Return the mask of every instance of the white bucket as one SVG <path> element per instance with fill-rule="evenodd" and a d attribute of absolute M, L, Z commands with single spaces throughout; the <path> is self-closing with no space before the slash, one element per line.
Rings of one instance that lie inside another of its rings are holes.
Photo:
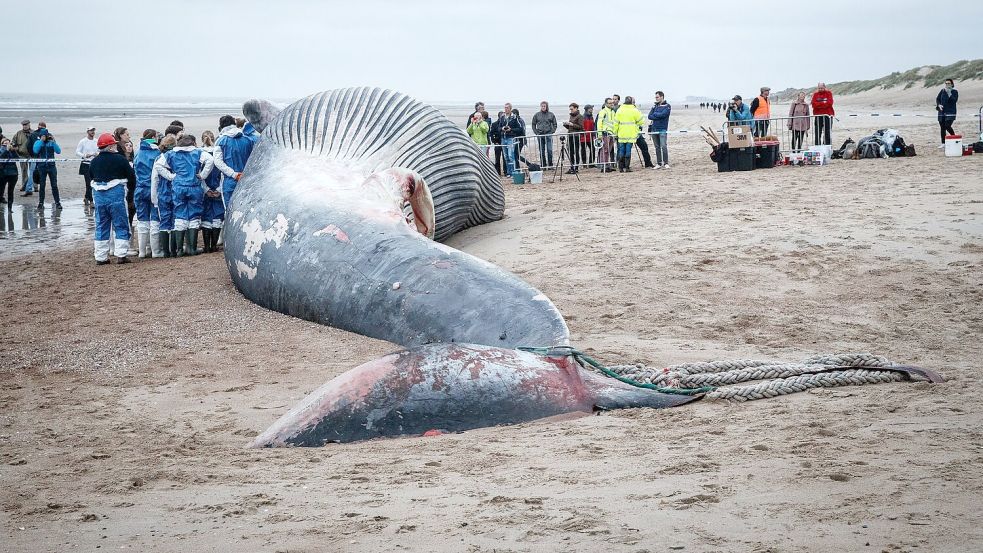
<path fill-rule="evenodd" d="M 946 157 L 959 157 L 963 156 L 962 139 L 961 135 L 951 135 L 946 137 L 944 151 Z"/>
<path fill-rule="evenodd" d="M 530 180 L 530 184 L 541 184 L 543 179 L 543 171 L 529 171 Z"/>

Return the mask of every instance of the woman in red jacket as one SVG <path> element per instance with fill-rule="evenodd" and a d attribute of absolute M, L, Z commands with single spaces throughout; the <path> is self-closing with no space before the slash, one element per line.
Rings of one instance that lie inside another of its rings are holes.
<path fill-rule="evenodd" d="M 832 119 L 835 114 L 833 107 L 833 95 L 831 91 L 827 89 L 825 83 L 821 82 L 817 84 L 817 90 L 813 93 L 811 102 L 812 110 L 815 120 L 814 130 L 815 142 L 816 146 L 822 144 L 827 145 L 831 145 L 831 133 Z"/>
<path fill-rule="evenodd" d="M 592 105 L 586 104 L 584 108 L 583 134 L 580 135 L 580 155 L 581 163 L 590 166 L 595 165 L 595 151 L 593 142 L 596 137 L 596 127 Z"/>

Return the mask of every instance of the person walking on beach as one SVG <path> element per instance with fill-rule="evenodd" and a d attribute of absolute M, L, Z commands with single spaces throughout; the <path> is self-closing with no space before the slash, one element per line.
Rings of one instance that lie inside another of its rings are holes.
<path fill-rule="evenodd" d="M 601 135 L 602 144 L 598 154 L 598 163 L 600 164 L 602 173 L 612 171 L 611 151 L 613 147 L 614 140 L 615 119 L 614 102 L 613 98 L 608 97 L 598 115 L 597 128 Z"/>
<path fill-rule="evenodd" d="M 568 149 L 571 167 L 566 174 L 578 174 L 578 166 L 581 161 L 579 153 L 580 140 L 581 134 L 584 128 L 584 117 L 580 112 L 578 103 L 571 103 L 569 106 L 569 120 L 563 123 L 568 133 Z"/>
<path fill-rule="evenodd" d="M 54 160 L 55 156 L 61 153 L 61 148 L 54 136 L 50 134 L 46 128 L 41 128 L 38 133 L 38 138 L 34 144 L 33 151 L 35 157 L 44 160 L 37 162 L 37 166 L 39 190 L 39 196 L 38 211 L 43 210 L 45 196 L 46 178 L 50 181 L 52 194 L 54 202 L 53 207 L 58 210 L 62 210 L 57 180 L 57 169 Z"/>
<path fill-rule="evenodd" d="M 594 140 L 596 139 L 596 122 L 594 118 L 593 105 L 589 104 L 584 106 L 584 111 L 583 115 L 584 119 L 583 124 L 584 132 L 580 137 L 580 143 L 581 163 L 590 166 L 595 166 Z"/>
<path fill-rule="evenodd" d="M 800 92 L 795 100 L 790 107 L 789 116 L 788 128 L 792 133 L 792 151 L 799 151 L 803 149 L 803 145 L 804 137 L 807 133 L 810 127 L 810 109 L 805 100 L 806 96 L 805 92 Z"/>
<path fill-rule="evenodd" d="M 216 142 L 214 157 L 214 166 L 223 174 L 222 181 L 223 199 L 225 203 L 226 212 L 228 212 L 231 202 L 231 198 L 237 183 L 241 178 L 243 170 L 255 144 L 235 125 L 235 119 L 229 115 L 223 115 L 219 121 L 219 136 Z"/>
<path fill-rule="evenodd" d="M 669 169 L 669 159 L 667 145 L 667 141 L 669 120 L 671 113 L 671 105 L 665 101 L 664 93 L 658 90 L 655 94 L 655 102 L 648 115 L 648 119 L 651 121 L 649 131 L 651 133 L 654 146 L 656 153 L 656 168 Z"/>
<path fill-rule="evenodd" d="M 938 94 L 936 98 L 936 108 L 938 112 L 938 119 L 940 127 L 941 141 L 940 149 L 945 147 L 945 140 L 946 136 L 955 134 L 952 125 L 956 118 L 958 97 L 958 92 L 954 87 L 954 81 L 951 79 L 945 79 L 943 88 Z"/>
<path fill-rule="evenodd" d="M 90 167 L 91 161 L 99 152 L 95 138 L 95 127 L 89 126 L 86 131 L 86 136 L 81 139 L 78 144 L 76 150 L 76 156 L 82 160 L 80 164 L 78 174 L 82 176 L 85 183 L 84 206 L 90 206 L 92 203 L 92 197 Z"/>
<path fill-rule="evenodd" d="M 205 253 L 218 252 L 218 237 L 224 225 L 225 214 L 221 190 L 221 172 L 213 169 L 203 181 L 205 186 L 202 213 L 202 219 L 201 223 Z M 215 135 L 210 131 L 206 130 L 201 134 L 202 150 L 214 157 L 215 147 Z"/>
<path fill-rule="evenodd" d="M 33 132 L 30 126 L 30 121 L 26 119 L 21 121 L 22 128 L 15 134 L 12 140 L 12 146 L 20 158 L 26 159 L 30 159 L 32 155 L 33 141 L 29 140 Z M 33 167 L 29 162 L 24 161 L 19 163 L 22 176 L 22 183 L 20 191 L 24 193 L 23 196 L 28 196 L 32 195 L 34 190 Z"/>
<path fill-rule="evenodd" d="M 634 104 L 634 100 L 631 96 L 627 96 L 624 103 L 615 114 L 615 126 L 614 130 L 618 140 L 618 166 L 620 172 L 631 172 L 630 165 L 632 144 L 636 142 L 644 126 L 644 118 Z"/>
<path fill-rule="evenodd" d="M 815 145 L 831 145 L 831 129 L 833 116 L 835 115 L 833 94 L 822 81 L 817 84 L 817 90 L 813 93 L 811 101 L 812 112 L 814 117 L 814 137 Z"/>
<path fill-rule="evenodd" d="M 157 144 L 157 131 L 153 129 L 146 129 L 142 136 L 134 162 L 134 168 L 136 185 L 134 195 L 135 212 L 138 241 L 138 257 L 143 258 L 150 256 L 156 258 L 163 257 L 163 251 L 160 246 L 160 224 L 158 211 L 154 209 L 151 194 L 151 178 L 154 165 L 161 152 Z"/>
<path fill-rule="evenodd" d="M 549 111 L 549 103 L 543 100 L 540 104 L 540 110 L 532 117 L 532 126 L 534 134 L 537 135 L 541 165 L 545 167 L 551 167 L 553 164 L 553 134 L 557 129 L 557 121 L 554 114 Z"/>
<path fill-rule="evenodd" d="M 118 139 L 112 135 L 104 132 L 97 141 L 100 152 L 91 162 L 90 172 L 93 180 L 92 184 L 95 215 L 94 255 L 97 265 L 109 264 L 110 238 L 110 229 L 115 233 L 114 251 L 119 264 L 129 263 L 126 257 L 130 238 L 129 216 L 127 210 L 125 196 L 127 184 L 136 180 L 134 171 L 124 156 L 118 152 Z"/>
<path fill-rule="evenodd" d="M 750 107 L 750 111 L 755 121 L 754 132 L 754 137 L 765 137 L 768 133 L 770 122 L 770 87 L 761 87 L 759 96 L 752 100 Z"/>
<path fill-rule="evenodd" d="M 19 159 L 18 153 L 12 145 L 11 139 L 3 138 L 0 142 L 0 197 L 2 197 L 7 205 L 7 210 L 11 212 L 13 205 L 13 197 L 18 175 L 18 164 L 10 160 Z"/>

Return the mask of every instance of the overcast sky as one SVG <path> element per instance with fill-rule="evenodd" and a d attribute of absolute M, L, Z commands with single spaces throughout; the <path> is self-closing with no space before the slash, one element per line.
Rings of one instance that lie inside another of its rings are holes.
<path fill-rule="evenodd" d="M 342 2 L 305 0 L 173 0 L 122 2 L 44 0 L 43 8 L 10 11 L 3 27 L 8 50 L 2 61 L 5 92 L 296 98 L 339 86 L 372 85 L 392 88 L 432 102 L 448 101 L 531 102 L 537 100 L 595 102 L 614 92 L 649 99 L 654 90 L 663 89 L 671 99 L 695 94 L 723 98 L 738 92 L 746 96 L 767 84 L 775 89 L 880 76 L 916 66 L 983 57 L 983 2 L 939 3 L 901 0 L 864 2 L 831 0 L 717 2 L 704 0 L 631 2 L 414 0 L 347 0 Z"/>

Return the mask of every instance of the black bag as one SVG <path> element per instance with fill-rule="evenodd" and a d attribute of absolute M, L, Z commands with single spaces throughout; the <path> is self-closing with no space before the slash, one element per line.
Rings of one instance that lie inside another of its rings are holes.
<path fill-rule="evenodd" d="M 892 157 L 904 157 L 906 154 L 906 145 L 902 137 L 899 134 L 896 138 L 892 146 L 887 153 Z"/>
<path fill-rule="evenodd" d="M 882 157 L 881 151 L 882 142 L 874 137 L 869 137 L 860 141 L 857 148 L 857 159 L 874 159 Z"/>
<path fill-rule="evenodd" d="M 907 157 L 915 157 L 916 155 L 915 146 L 913 145 L 907 145 L 904 150 L 904 156 Z"/>
<path fill-rule="evenodd" d="M 983 153 L 983 141 L 981 141 L 973 144 L 973 149 L 974 153 Z"/>
<path fill-rule="evenodd" d="M 833 151 L 831 157 L 833 159 L 844 159 L 844 153 L 847 149 L 847 147 L 855 143 L 852 138 L 848 138 L 841 146 L 839 149 Z"/>

